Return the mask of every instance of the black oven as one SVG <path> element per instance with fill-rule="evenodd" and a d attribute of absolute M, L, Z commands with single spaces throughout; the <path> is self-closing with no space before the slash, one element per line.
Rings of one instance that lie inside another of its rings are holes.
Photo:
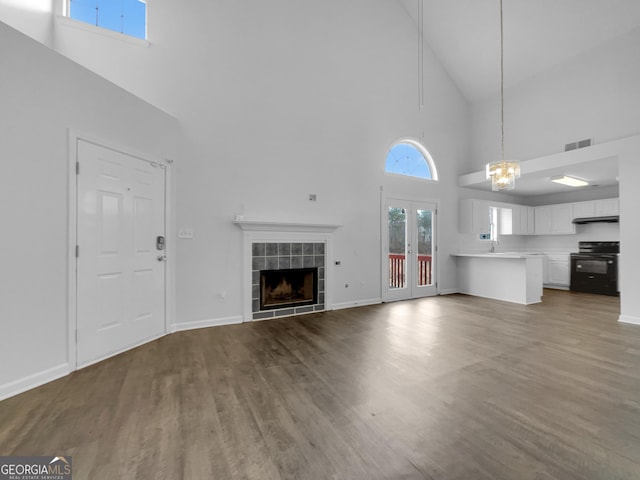
<path fill-rule="evenodd" d="M 614 296 L 618 295 L 618 270 L 617 266 L 619 247 L 619 242 L 579 242 L 580 249 L 579 253 L 571 253 L 571 266 L 570 287 L 571 291 L 593 293 Z"/>

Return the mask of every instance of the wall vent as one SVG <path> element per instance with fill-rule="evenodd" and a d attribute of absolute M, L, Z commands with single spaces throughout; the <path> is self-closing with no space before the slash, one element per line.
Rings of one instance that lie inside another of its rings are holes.
<path fill-rule="evenodd" d="M 592 139 L 584 139 L 582 140 L 566 144 L 565 145 L 565 151 L 568 151 L 591 146 L 593 142 Z"/>

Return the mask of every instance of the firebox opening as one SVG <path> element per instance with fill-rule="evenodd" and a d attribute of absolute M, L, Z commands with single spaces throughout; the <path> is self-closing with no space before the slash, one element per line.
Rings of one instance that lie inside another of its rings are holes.
<path fill-rule="evenodd" d="M 281 308 L 316 304 L 318 295 L 318 268 L 306 268 L 304 269 L 266 270 L 260 271 L 260 285 L 261 289 L 260 304 L 260 309 L 265 310 Z"/>

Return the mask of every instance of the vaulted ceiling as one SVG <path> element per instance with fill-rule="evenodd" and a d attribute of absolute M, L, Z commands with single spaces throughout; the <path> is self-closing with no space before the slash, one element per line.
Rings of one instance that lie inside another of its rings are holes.
<path fill-rule="evenodd" d="M 504 48 L 504 76 L 506 88 L 600 46 L 640 26 L 640 0 L 503 0 Z M 423 0 L 423 31 L 425 41 L 435 53 L 455 83 L 469 101 L 475 101 L 497 93 L 500 85 L 500 47 L 499 0 Z M 408 12 L 419 26 L 418 4 L 420 0 L 400 0 Z"/>

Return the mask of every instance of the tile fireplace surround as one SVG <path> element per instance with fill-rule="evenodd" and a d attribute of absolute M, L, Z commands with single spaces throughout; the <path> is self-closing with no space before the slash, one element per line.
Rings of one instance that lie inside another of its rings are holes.
<path fill-rule="evenodd" d="M 256 320 L 311 312 L 325 309 L 325 242 L 316 243 L 310 242 L 252 242 L 252 275 L 251 279 L 252 289 L 252 319 Z M 260 310 L 260 271 L 265 270 L 280 270 L 308 268 L 316 267 L 318 271 L 318 295 L 317 302 L 311 305 L 274 309 Z"/>
<path fill-rule="evenodd" d="M 261 320 L 331 309 L 331 268 L 327 268 L 332 264 L 331 242 L 332 232 L 340 225 L 246 221 L 236 219 L 235 224 L 244 231 L 244 264 L 243 287 L 244 321 Z M 314 267 L 318 269 L 318 288 L 317 303 L 310 305 L 260 310 L 260 270 L 279 270 Z"/>

